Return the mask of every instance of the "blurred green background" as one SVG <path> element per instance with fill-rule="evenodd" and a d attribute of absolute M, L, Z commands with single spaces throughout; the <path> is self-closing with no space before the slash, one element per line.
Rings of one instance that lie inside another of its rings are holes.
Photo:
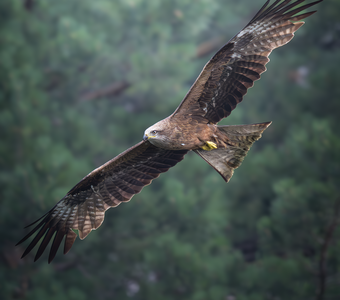
<path fill-rule="evenodd" d="M 68 255 L 59 254 L 49 266 L 46 253 L 36 264 L 32 253 L 20 261 L 20 257 L 28 243 L 13 247 L 27 231 L 22 228 L 47 211 L 90 171 L 141 140 L 144 129 L 173 112 L 211 56 L 246 24 L 262 5 L 265 0 L 60 0 L 0 0 L 0 184 L 1 188 L 0 233 L 0 299 L 75 299 L 176 299 L 269 300 L 340 299 L 340 114 L 340 0 L 327 0 L 317 6 L 318 13 L 309 18 L 290 44 L 272 52 L 269 69 L 248 93 L 243 102 L 222 124 L 237 124 L 273 121 L 227 185 L 212 168 L 196 155 L 189 153 L 182 162 L 148 186 L 130 202 L 108 211 L 103 225 L 83 241 L 78 239 Z"/>

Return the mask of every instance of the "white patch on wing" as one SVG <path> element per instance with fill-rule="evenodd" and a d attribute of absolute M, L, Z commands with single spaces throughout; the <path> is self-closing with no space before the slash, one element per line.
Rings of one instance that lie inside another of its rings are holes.
<path fill-rule="evenodd" d="M 239 38 L 243 36 L 244 35 L 250 31 L 247 30 L 243 30 L 236 36 Z"/>
<path fill-rule="evenodd" d="M 241 58 L 242 56 L 241 55 L 237 53 L 234 53 L 230 56 L 233 58 Z"/>
<path fill-rule="evenodd" d="M 235 37 L 240 38 L 246 34 L 252 32 L 256 26 L 255 24 L 250 26 L 249 26 L 239 32 L 239 34 Z"/>

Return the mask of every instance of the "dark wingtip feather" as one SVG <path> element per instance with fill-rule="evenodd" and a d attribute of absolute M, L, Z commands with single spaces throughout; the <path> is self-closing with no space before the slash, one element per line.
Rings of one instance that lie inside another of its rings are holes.
<path fill-rule="evenodd" d="M 25 230 L 27 228 L 30 227 L 35 224 L 39 221 L 44 217 L 45 217 L 47 213 L 32 223 L 24 227 Z"/>
<path fill-rule="evenodd" d="M 65 231 L 60 229 L 58 229 L 53 241 L 50 252 L 48 259 L 48 263 L 50 263 L 54 258 L 61 243 L 65 234 Z"/>
<path fill-rule="evenodd" d="M 32 223 L 24 227 L 25 229 L 35 224 L 39 221 L 45 217 L 50 213 L 53 211 L 56 206 L 55 204 L 55 206 L 42 216 L 38 219 Z"/>
<path fill-rule="evenodd" d="M 34 228 L 25 236 L 16 244 L 16 246 L 24 242 L 25 241 L 31 236 L 41 227 L 42 227 L 43 224 L 46 223 L 46 217 L 47 213 L 40 218 L 34 222 L 29 225 L 28 224 L 25 228 L 29 227 L 33 225 L 39 221 L 44 217 L 45 217 L 38 225 Z"/>
<path fill-rule="evenodd" d="M 293 3 L 289 8 L 289 6 L 284 8 L 277 12 L 278 15 L 282 15 L 284 18 L 285 19 L 290 19 L 298 16 L 293 16 L 295 15 L 301 11 L 302 11 L 318 3 L 319 2 L 315 2 L 313 3 L 307 4 L 296 8 L 292 10 L 288 10 L 292 8 L 293 8 L 295 3 Z"/>
<path fill-rule="evenodd" d="M 292 10 L 289 10 L 296 6 L 305 1 L 306 0 L 298 0 L 290 4 L 291 0 L 288 0 L 281 2 L 281 0 L 277 0 L 267 8 L 268 4 L 269 1 L 266 2 L 258 12 L 247 25 L 247 26 L 254 22 L 258 21 L 261 19 L 265 18 L 280 17 L 280 16 L 285 18 L 288 19 L 298 12 L 306 9 L 319 3 L 323 1 L 324 0 L 318 0 L 308 4 L 303 5 Z M 313 14 L 314 12 L 308 15 L 306 14 L 303 15 L 304 18 L 308 17 L 308 16 Z"/>
<path fill-rule="evenodd" d="M 40 230 L 33 240 L 31 242 L 24 252 L 21 258 L 25 257 L 35 246 L 39 241 L 45 233 L 48 228 L 48 224 L 45 224 Z M 43 222 L 42 222 L 38 224 L 38 226 L 33 229 L 22 241 L 26 240 L 29 237 L 34 233 L 35 233 L 40 226 L 43 225 Z"/>
<path fill-rule="evenodd" d="M 266 2 L 261 8 L 249 22 L 248 25 L 252 23 L 253 21 L 257 19 L 259 15 L 261 15 L 264 10 L 265 10 L 268 5 L 270 1 L 271 0 L 267 0 Z"/>
<path fill-rule="evenodd" d="M 39 247 L 35 257 L 34 260 L 34 262 L 38 260 L 41 256 L 45 250 L 52 237 L 55 232 L 55 228 L 53 227 L 51 228 L 49 228 L 47 232 L 44 237 L 44 238 Z"/>
<path fill-rule="evenodd" d="M 17 246 L 25 241 L 31 236 L 45 223 L 46 223 L 47 218 L 46 216 L 56 207 L 54 206 L 53 208 L 46 213 L 41 217 L 32 223 L 24 227 L 25 229 L 35 224 L 42 219 L 43 219 L 40 223 L 25 236 L 14 246 Z"/>

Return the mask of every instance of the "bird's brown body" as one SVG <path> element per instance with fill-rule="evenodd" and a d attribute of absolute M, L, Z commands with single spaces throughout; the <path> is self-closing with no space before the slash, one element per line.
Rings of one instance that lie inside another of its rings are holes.
<path fill-rule="evenodd" d="M 276 0 L 270 6 L 268 0 L 246 27 L 242 30 L 215 54 L 206 65 L 181 103 L 172 115 L 150 127 L 145 131 L 143 140 L 87 175 L 73 188 L 45 215 L 31 225 L 41 221 L 18 244 L 23 242 L 32 235 L 36 234 L 22 256 L 27 255 L 43 237 L 34 260 L 40 257 L 54 236 L 49 256 L 49 263 L 55 256 L 58 248 L 65 236 L 64 254 L 69 251 L 77 236 L 73 230 L 77 230 L 80 238 L 84 239 L 91 231 L 99 227 L 103 221 L 106 210 L 130 199 L 161 174 L 181 161 L 186 153 L 191 150 L 198 154 L 207 162 L 228 182 L 234 171 L 242 162 L 253 143 L 260 138 L 263 131 L 269 126 L 270 122 L 249 125 L 217 126 L 218 122 L 229 115 L 242 100 L 247 91 L 266 69 L 271 51 L 289 42 L 293 37 L 295 32 L 305 23 L 300 21 L 316 12 L 298 13 L 322 0 L 300 6 L 304 0 Z"/>
<path fill-rule="evenodd" d="M 149 127 L 151 131 L 155 130 L 167 138 L 161 139 L 156 139 L 145 137 L 144 139 L 149 141 L 155 146 L 171 150 L 192 150 L 205 149 L 207 141 L 214 143 L 217 148 L 226 147 L 228 142 L 228 138 L 225 133 L 221 132 L 216 125 L 208 123 L 206 119 L 200 117 L 194 118 L 190 116 L 186 118 L 179 118 L 175 116 L 170 116 Z"/>

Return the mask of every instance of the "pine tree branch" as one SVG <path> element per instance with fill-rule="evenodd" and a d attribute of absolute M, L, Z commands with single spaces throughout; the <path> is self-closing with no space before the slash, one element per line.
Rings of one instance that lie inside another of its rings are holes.
<path fill-rule="evenodd" d="M 115 96 L 120 94 L 121 93 L 130 86 L 130 83 L 129 83 L 125 81 L 118 81 L 120 82 L 115 82 L 109 85 L 97 90 L 90 92 L 84 94 L 80 96 L 80 100 L 83 101 L 88 101 L 107 96 Z"/>
<path fill-rule="evenodd" d="M 34 7 L 35 3 L 34 0 L 24 0 L 23 4 L 24 4 L 25 9 L 28 11 L 32 11 Z"/>
<path fill-rule="evenodd" d="M 80 95 L 80 101 L 89 101 L 108 96 L 116 96 L 120 94 L 132 85 L 130 83 L 123 80 L 123 81 L 114 82 L 111 84 L 98 89 L 98 90 L 91 91 Z M 212 39 L 208 41 L 204 42 L 197 47 L 196 55 L 195 58 L 200 58 L 208 54 L 217 50 L 222 44 L 225 37 L 221 36 Z"/>
<path fill-rule="evenodd" d="M 225 37 L 223 36 L 218 36 L 220 37 L 216 37 L 208 41 L 202 43 L 197 47 L 196 54 L 195 58 L 200 58 L 209 54 L 212 52 L 216 51 L 221 47 L 223 46 L 223 42 L 225 41 Z"/>
<path fill-rule="evenodd" d="M 338 224 L 339 211 L 340 201 L 338 200 L 335 205 L 334 213 L 331 221 L 328 227 L 327 228 L 325 238 L 321 248 L 321 252 L 319 260 L 319 267 L 318 265 L 319 270 L 318 274 L 319 280 L 319 285 L 316 300 L 323 300 L 324 295 L 326 288 L 326 277 L 327 279 L 326 262 L 327 253 L 331 240 L 332 240 L 332 236 Z"/>

